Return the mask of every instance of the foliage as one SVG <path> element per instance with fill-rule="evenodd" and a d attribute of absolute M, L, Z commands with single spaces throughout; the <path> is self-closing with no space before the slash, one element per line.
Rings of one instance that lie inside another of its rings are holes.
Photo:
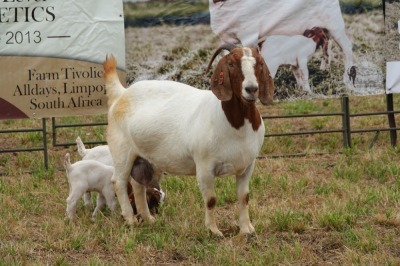
<path fill-rule="evenodd" d="M 383 8 L 382 1 L 380 0 L 340 0 L 340 4 L 342 12 L 346 14 L 364 13 L 370 11 L 374 9 L 381 9 Z"/>

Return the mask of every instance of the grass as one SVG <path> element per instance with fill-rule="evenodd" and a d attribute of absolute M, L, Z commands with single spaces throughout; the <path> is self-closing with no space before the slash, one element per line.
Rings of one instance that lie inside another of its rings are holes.
<path fill-rule="evenodd" d="M 177 0 L 179 1 L 155 1 L 139 3 L 129 4 L 124 5 L 124 14 L 125 18 L 129 18 L 133 20 L 138 19 L 160 17 L 171 16 L 180 17 L 191 16 L 197 13 L 202 12 L 208 12 L 208 2 L 203 0 L 197 1 L 190 1 L 192 2 Z"/>
<path fill-rule="evenodd" d="M 173 1 L 150 1 L 135 3 L 126 3 L 124 6 L 124 21 L 125 27 L 150 27 L 171 24 L 183 24 L 190 23 L 194 24 L 199 23 L 207 23 L 209 19 L 208 12 L 208 0 L 199 0 L 189 1 L 175 0 Z"/>
<path fill-rule="evenodd" d="M 372 134 L 353 134 L 354 148 L 343 150 L 340 139 L 333 134 L 296 137 L 279 137 L 266 139 L 264 152 L 267 156 L 282 152 L 304 151 L 301 147 L 306 147 L 307 155 L 303 157 L 267 159 L 258 159 L 251 183 L 250 215 L 257 232 L 257 237 L 249 239 L 238 236 L 235 182 L 233 177 L 218 178 L 216 182 L 217 200 L 217 221 L 225 239 L 215 239 L 204 227 L 204 208 L 195 177 L 165 176 L 162 185 L 167 194 L 166 203 L 161 207 L 155 225 L 142 224 L 131 227 L 126 226 L 118 212 L 112 213 L 106 209 L 94 222 L 90 220 L 91 210 L 85 209 L 81 201 L 76 224 L 70 224 L 65 217 L 65 200 L 68 194 L 68 186 L 61 160 L 66 152 L 71 152 L 73 161 L 78 159 L 76 148 L 50 147 L 50 168 L 45 170 L 39 152 L 0 155 L 0 252 L 0 265 L 42 264 L 72 265 L 146 264 L 254 265 L 299 264 L 323 264 L 398 265 L 400 261 L 400 150 L 390 147 L 389 135 L 382 133 L 371 150 L 367 146 Z M 335 109 L 339 99 L 325 99 L 313 101 L 281 102 L 269 107 L 259 107 L 271 114 L 327 112 Z M 379 111 L 384 108 L 384 95 L 363 97 L 351 97 L 350 102 L 359 110 Z M 265 121 L 269 130 L 294 129 L 299 126 L 305 129 L 315 124 L 306 122 L 308 118 L 296 118 L 289 122 L 284 119 Z M 362 122 L 364 118 L 353 121 L 354 128 L 365 125 L 385 126 L 385 120 L 378 116 L 369 117 L 368 123 Z M 73 141 L 77 135 L 74 128 L 68 133 L 64 132 L 57 137 L 64 141 Z M 12 126 L 24 125 L 25 120 L 14 120 Z M 321 123 L 325 127 L 338 122 L 325 120 Z M 400 106 L 399 98 L 395 96 L 395 106 Z M 330 151 L 320 155 L 318 148 Z M 65 120 L 76 123 L 78 118 Z M 80 117 L 82 121 L 91 117 Z M 2 124 L 8 127 L 9 121 Z"/>

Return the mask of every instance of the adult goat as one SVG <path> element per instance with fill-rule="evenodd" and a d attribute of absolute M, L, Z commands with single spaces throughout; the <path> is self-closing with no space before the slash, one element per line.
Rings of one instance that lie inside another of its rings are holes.
<path fill-rule="evenodd" d="M 214 217 L 216 198 L 214 187 L 215 176 L 236 175 L 237 189 L 239 204 L 239 221 L 240 233 L 251 234 L 255 232 L 248 215 L 249 181 L 254 168 L 256 158 L 263 143 L 265 130 L 263 122 L 255 103 L 258 98 L 263 102 L 267 102 L 267 91 L 273 91 L 273 82 L 269 75 L 268 67 L 256 48 L 234 48 L 220 60 L 211 78 L 211 90 L 200 90 L 178 82 L 150 80 L 137 82 L 126 89 L 121 85 L 116 72 L 116 62 L 114 57 L 107 57 L 103 67 L 108 99 L 108 118 L 107 141 L 114 161 L 115 171 L 112 181 L 121 207 L 123 217 L 131 225 L 134 221 L 126 190 L 126 186 L 134 160 L 139 156 L 149 161 L 156 170 L 177 175 L 196 175 L 206 208 L 205 223 L 214 235 L 222 236 Z M 144 221 L 153 222 L 154 218 L 148 210 L 145 197 L 145 187 L 134 181 L 133 187 L 137 209 Z M 220 47 L 215 53 L 209 65 L 210 66 L 216 55 L 229 47 Z"/>

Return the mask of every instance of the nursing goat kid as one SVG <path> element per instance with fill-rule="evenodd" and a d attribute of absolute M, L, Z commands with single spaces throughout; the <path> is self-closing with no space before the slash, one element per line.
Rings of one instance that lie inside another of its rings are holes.
<path fill-rule="evenodd" d="M 115 210 L 117 203 L 115 199 L 115 195 L 111 180 L 114 172 L 114 168 L 94 160 L 86 160 L 78 161 L 73 164 L 70 163 L 70 156 L 68 152 L 64 159 L 64 166 L 66 170 L 70 190 L 67 200 L 67 207 L 66 211 L 68 218 L 72 221 L 74 221 L 76 213 L 78 201 L 87 191 L 93 191 L 98 192 L 97 204 L 92 216 L 93 219 L 99 210 L 103 208 L 106 203 L 112 212 Z"/>
<path fill-rule="evenodd" d="M 290 68 L 296 78 L 297 86 L 311 94 L 311 90 L 309 82 L 308 60 L 320 46 L 323 52 L 323 57 L 321 63 L 321 70 L 326 70 L 330 63 L 330 57 L 331 53 L 330 46 L 330 42 L 326 32 L 321 27 L 314 27 L 311 29 L 307 29 L 304 33 L 304 35 L 292 35 L 294 36 L 276 35 L 269 36 L 259 45 L 261 48 L 261 53 L 267 64 L 272 78 L 274 78 L 280 65 L 290 65 Z"/>
<path fill-rule="evenodd" d="M 149 208 L 153 214 L 157 213 L 158 207 L 163 204 L 165 198 L 165 194 L 161 188 L 159 181 L 163 173 L 155 173 L 150 164 L 145 160 L 139 157 L 136 159 L 131 171 L 131 176 L 136 178 L 137 181 L 146 184 L 146 189 L 147 201 Z M 86 148 L 79 135 L 76 140 L 77 148 L 78 152 L 82 158 L 82 160 L 94 160 L 109 166 L 114 166 L 110 150 L 107 144 L 94 147 L 90 149 Z M 135 215 L 137 213 L 134 199 L 133 190 L 129 181 L 127 187 L 128 195 Z M 91 205 L 92 201 L 90 192 L 86 192 L 84 195 L 84 205 L 87 206 Z"/>
<path fill-rule="evenodd" d="M 155 169 L 176 175 L 196 175 L 206 208 L 205 217 L 205 225 L 214 235 L 223 236 L 217 226 L 214 215 L 216 200 L 214 181 L 216 176 L 236 175 L 238 202 L 239 200 L 239 222 L 240 232 L 244 234 L 253 234 L 254 230 L 248 214 L 249 190 L 249 181 L 253 171 L 256 158 L 263 143 L 265 130 L 262 118 L 255 104 L 258 98 L 264 103 L 267 99 L 267 91 L 273 91 L 273 82 L 269 75 L 269 70 L 257 49 L 243 48 L 234 48 L 220 60 L 212 76 L 211 83 L 211 91 L 198 89 L 178 82 L 149 80 L 135 83 L 126 89 L 121 85 L 116 72 L 116 61 L 114 57 L 107 57 L 103 66 L 108 99 L 108 120 L 107 139 L 114 163 L 115 171 L 112 181 L 120 204 L 123 216 L 128 224 L 132 224 L 134 220 L 126 191 L 126 186 L 134 160 L 139 156 L 149 161 Z M 153 222 L 154 218 L 149 212 L 145 199 L 145 187 L 134 181 L 133 188 L 138 212 L 144 221 Z M 215 53 L 209 65 L 217 54 L 229 47 L 220 47 Z"/>

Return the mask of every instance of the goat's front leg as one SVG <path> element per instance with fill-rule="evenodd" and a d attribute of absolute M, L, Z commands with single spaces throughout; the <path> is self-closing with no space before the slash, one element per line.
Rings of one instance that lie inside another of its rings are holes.
<path fill-rule="evenodd" d="M 255 161 L 249 166 L 247 168 L 244 173 L 236 176 L 237 193 L 239 205 L 239 225 L 241 234 L 251 235 L 255 233 L 254 227 L 252 225 L 250 221 L 248 209 L 249 195 L 249 182 L 254 169 Z"/>
<path fill-rule="evenodd" d="M 307 60 L 305 57 L 303 60 L 299 60 L 299 69 L 301 73 L 300 75 L 302 80 L 302 84 L 306 92 L 307 91 L 308 93 L 312 93 L 309 82 L 309 73 L 307 64 Z"/>
<path fill-rule="evenodd" d="M 86 188 L 80 187 L 70 187 L 70 193 L 66 201 L 67 202 L 67 206 L 66 211 L 68 217 L 72 222 L 75 220 L 78 203 L 79 200 L 84 193 L 84 192 Z"/>
<path fill-rule="evenodd" d="M 223 237 L 223 235 L 218 228 L 216 224 L 214 213 L 216 204 L 216 196 L 214 188 L 214 176 L 211 172 L 209 173 L 202 173 L 201 171 L 197 171 L 196 177 L 202 194 L 206 209 L 205 216 L 205 224 L 208 229 L 216 236 Z"/>
<path fill-rule="evenodd" d="M 87 207 L 92 206 L 92 203 L 91 192 L 85 192 L 83 197 L 84 199 L 84 206 Z"/>

